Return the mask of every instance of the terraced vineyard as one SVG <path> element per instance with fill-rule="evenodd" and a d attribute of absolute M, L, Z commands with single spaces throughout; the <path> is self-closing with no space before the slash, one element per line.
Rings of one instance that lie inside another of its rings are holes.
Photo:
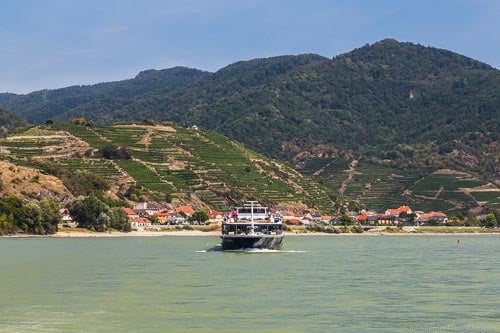
<path fill-rule="evenodd" d="M 487 190 L 475 191 L 471 191 L 470 194 L 474 197 L 476 201 L 483 205 L 487 205 L 489 207 L 496 209 L 500 209 L 500 192 L 499 190 L 489 189 L 491 190 L 485 189 Z"/>
<path fill-rule="evenodd" d="M 168 196 L 180 202 L 203 202 L 206 206 L 218 209 L 228 209 L 230 205 L 249 199 L 256 199 L 269 206 L 308 207 L 316 211 L 326 213 L 332 210 L 333 204 L 325 188 L 289 167 L 272 160 L 220 135 L 181 127 L 126 125 L 101 128 L 59 124 L 46 126 L 41 130 L 33 130 L 36 134 L 12 137 L 0 140 L 0 156 L 30 166 L 37 166 L 36 162 L 47 158 L 62 168 L 72 171 L 79 169 L 89 171 L 115 182 L 126 183 L 140 187 L 149 192 L 151 197 L 161 201 Z M 99 157 L 98 150 L 110 144 L 129 147 L 133 159 L 106 160 Z"/>
<path fill-rule="evenodd" d="M 82 159 L 74 158 L 72 159 L 61 159 L 57 161 L 59 165 L 66 169 L 74 171 L 79 170 L 85 170 L 98 175 L 108 178 L 123 177 L 124 173 L 120 171 L 115 162 L 107 160 L 99 159 Z"/>
<path fill-rule="evenodd" d="M 356 161 L 339 158 L 318 158 L 307 161 L 298 172 L 289 166 L 270 159 L 218 134 L 167 125 L 160 126 L 126 125 L 101 128 L 72 125 L 48 125 L 44 127 L 36 127 L 10 137 L 0 139 L 0 158 L 9 160 L 19 165 L 36 167 L 41 160 L 49 160 L 68 171 L 85 170 L 110 180 L 121 191 L 125 191 L 128 186 L 135 185 L 148 193 L 150 198 L 160 201 L 170 198 L 179 202 L 202 204 L 211 208 L 226 209 L 233 204 L 249 199 L 256 199 L 265 205 L 302 209 L 307 207 L 322 213 L 330 213 L 334 205 L 330 194 L 339 192 L 349 199 L 368 209 L 381 211 L 407 203 L 414 210 L 430 211 L 437 210 L 449 213 L 465 212 L 469 209 L 479 207 L 500 208 L 500 191 L 496 186 L 486 183 L 467 174 L 449 170 L 399 169 L 382 166 L 365 161 Z M 101 158 L 98 151 L 109 144 L 129 147 L 133 159 L 121 160 L 108 160 Z"/>
<path fill-rule="evenodd" d="M 448 213 L 466 212 L 470 209 L 481 205 L 493 208 L 500 208 L 500 191 L 493 185 L 485 189 L 486 183 L 468 174 L 450 170 L 412 169 L 399 169 L 382 166 L 367 162 L 353 163 L 344 159 L 324 158 L 312 159 L 300 169 L 304 174 L 315 177 L 326 186 L 342 193 L 349 198 L 358 202 L 361 206 L 371 210 L 383 211 L 388 208 L 403 205 L 409 205 L 413 210 L 430 211 L 442 211 Z"/>

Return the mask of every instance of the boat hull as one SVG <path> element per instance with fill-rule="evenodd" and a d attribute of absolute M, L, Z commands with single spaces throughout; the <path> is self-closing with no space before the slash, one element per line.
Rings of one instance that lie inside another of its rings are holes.
<path fill-rule="evenodd" d="M 222 240 L 221 242 L 222 250 L 226 251 L 229 250 L 252 249 L 266 249 L 277 250 L 281 249 L 283 240 L 283 234 L 279 235 L 225 235 L 221 236 Z"/>

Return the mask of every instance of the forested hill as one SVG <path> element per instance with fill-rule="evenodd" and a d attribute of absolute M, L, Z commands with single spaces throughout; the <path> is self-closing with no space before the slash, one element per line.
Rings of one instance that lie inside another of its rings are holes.
<path fill-rule="evenodd" d="M 92 110 L 88 117 L 99 123 L 113 122 L 119 118 L 133 118 L 134 111 L 122 107 L 134 101 L 140 102 L 144 98 L 152 98 L 156 95 L 162 95 L 169 92 L 176 87 L 181 87 L 206 73 L 199 70 L 182 67 L 175 67 L 170 69 L 158 70 L 147 70 L 139 73 L 135 78 L 121 81 L 102 83 L 86 86 L 73 86 L 61 89 L 36 91 L 25 95 L 7 94 L 0 94 L 0 103 L 5 109 L 14 111 L 24 117 L 30 122 L 35 124 L 44 122 L 50 118 L 59 119 L 65 115 L 71 115 L 75 109 L 85 109 Z"/>
<path fill-rule="evenodd" d="M 461 157 L 464 166 L 483 169 L 490 175 L 497 172 L 500 125 L 500 72 L 488 65 L 446 50 L 387 39 L 329 59 L 316 55 L 285 56 L 239 62 L 212 73 L 183 68 L 143 72 L 134 79 L 90 86 L 40 91 L 25 95 L 0 94 L 0 106 L 18 113 L 32 122 L 40 123 L 48 119 L 67 120 L 81 115 L 99 124 L 117 121 L 146 119 L 171 120 L 184 125 L 196 125 L 220 132 L 269 154 L 296 160 L 306 150 L 316 150 L 315 154 L 334 154 L 344 152 L 377 160 L 408 160 L 416 163 L 434 161 L 432 154 L 455 154 L 451 158 Z M 488 166 L 480 165 L 481 161 L 489 158 Z"/>
<path fill-rule="evenodd" d="M 15 128 L 18 127 L 26 125 L 26 122 L 22 118 L 17 115 L 7 111 L 0 109 L 0 137 L 6 136 L 6 135 L 11 133 L 14 132 Z"/>

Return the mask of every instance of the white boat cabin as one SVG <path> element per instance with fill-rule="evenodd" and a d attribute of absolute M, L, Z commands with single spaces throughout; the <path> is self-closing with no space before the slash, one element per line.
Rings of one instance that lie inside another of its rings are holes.
<path fill-rule="evenodd" d="M 261 206 L 258 202 L 254 201 L 250 201 L 242 206 L 244 207 L 235 207 L 237 215 L 237 220 L 265 220 L 269 218 L 267 211 L 268 208 Z"/>

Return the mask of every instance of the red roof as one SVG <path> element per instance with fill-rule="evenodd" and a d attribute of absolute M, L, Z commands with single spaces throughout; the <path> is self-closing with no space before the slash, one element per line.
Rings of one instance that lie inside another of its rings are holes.
<path fill-rule="evenodd" d="M 185 206 L 180 206 L 175 209 L 175 210 L 177 213 L 181 213 L 181 212 L 189 216 L 193 214 L 194 212 L 194 210 L 189 206 L 183 205 Z"/>
<path fill-rule="evenodd" d="M 411 208 L 408 206 L 401 206 L 398 208 L 399 212 L 406 212 L 411 211 Z"/>
<path fill-rule="evenodd" d="M 356 218 L 357 221 L 366 221 L 367 219 L 367 215 L 363 213 L 363 214 L 358 215 Z"/>
<path fill-rule="evenodd" d="M 285 224 L 292 225 L 300 224 L 298 223 L 300 222 L 298 218 L 287 218 L 284 220 Z"/>
<path fill-rule="evenodd" d="M 167 210 L 161 210 L 163 211 L 159 211 L 152 214 L 154 216 L 164 216 L 168 217 L 170 216 L 170 212 Z"/>
<path fill-rule="evenodd" d="M 137 214 L 134 210 L 130 208 L 124 207 L 123 209 L 127 215 L 137 215 Z"/>
<path fill-rule="evenodd" d="M 411 208 L 408 206 L 400 206 L 399 208 L 395 209 L 387 209 L 385 213 L 386 215 L 390 215 L 399 216 L 400 214 L 400 213 L 404 212 L 408 213 L 411 212 Z"/>

